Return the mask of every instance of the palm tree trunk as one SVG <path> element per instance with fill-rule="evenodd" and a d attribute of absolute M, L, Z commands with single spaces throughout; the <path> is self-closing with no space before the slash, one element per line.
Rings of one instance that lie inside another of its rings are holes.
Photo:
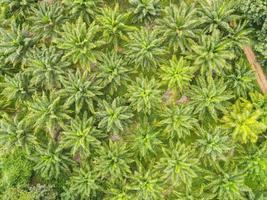
<path fill-rule="evenodd" d="M 262 69 L 260 64 L 257 62 L 256 57 L 251 47 L 250 46 L 246 46 L 242 48 L 246 56 L 249 63 L 250 63 L 251 67 L 255 73 L 257 81 L 258 84 L 263 94 L 266 94 L 267 92 L 267 80 L 265 75 Z"/>

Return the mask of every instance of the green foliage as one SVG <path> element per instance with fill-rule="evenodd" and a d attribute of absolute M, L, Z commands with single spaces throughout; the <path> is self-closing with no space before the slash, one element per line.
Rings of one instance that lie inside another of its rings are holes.
<path fill-rule="evenodd" d="M 94 101 L 98 100 L 98 96 L 102 95 L 102 92 L 98 91 L 102 88 L 98 85 L 98 83 L 93 76 L 90 77 L 87 71 L 83 72 L 82 73 L 79 69 L 74 73 L 73 71 L 69 71 L 66 78 L 62 79 L 63 89 L 60 90 L 61 95 L 66 99 L 65 105 L 68 106 L 72 106 L 70 105 L 75 104 L 75 112 L 78 114 L 81 110 L 83 108 L 87 110 L 89 109 L 92 112 L 94 112 Z"/>
<path fill-rule="evenodd" d="M 127 125 L 129 125 L 130 120 L 133 116 L 128 106 L 122 105 L 122 100 L 118 98 L 115 98 L 110 104 L 105 100 L 103 100 L 100 104 L 100 109 L 96 114 L 100 121 L 98 125 L 98 127 L 108 132 L 112 131 L 113 132 L 123 131 Z"/>
<path fill-rule="evenodd" d="M 194 113 L 198 114 L 200 119 L 204 120 L 210 117 L 214 119 L 215 120 L 217 120 L 220 113 L 220 111 L 224 111 L 225 109 L 229 104 L 229 100 L 233 97 L 224 82 L 223 79 L 218 79 L 218 80 L 208 77 L 206 81 L 202 76 L 201 78 L 197 79 L 197 84 L 191 86 L 191 91 L 190 89 L 189 93 L 191 100 L 190 102 L 193 107 L 194 105 Z"/>
<path fill-rule="evenodd" d="M 33 167 L 33 163 L 29 160 L 28 161 L 27 156 L 25 152 L 21 149 L 17 149 L 9 154 L 8 154 L 1 157 L 1 168 L 0 173 L 1 171 L 0 187 L 6 189 L 9 187 L 16 186 L 21 187 L 25 186 L 28 182 L 32 174 Z"/>
<path fill-rule="evenodd" d="M 161 12 L 161 8 L 160 1 L 158 0 L 129 0 L 129 3 L 132 5 L 133 9 L 132 8 L 133 14 L 133 21 L 136 22 L 149 22 L 153 20 L 154 18 L 159 16 Z"/>
<path fill-rule="evenodd" d="M 60 33 L 60 38 L 56 38 L 54 42 L 56 43 L 58 48 L 63 49 L 65 52 L 63 58 L 75 64 L 79 64 L 81 67 L 85 67 L 86 69 L 90 67 L 92 63 L 96 62 L 96 58 L 98 53 L 98 48 L 104 44 L 104 42 L 100 40 L 97 40 L 97 36 L 99 32 L 99 26 L 95 25 L 95 22 L 91 23 L 88 27 L 84 21 L 80 17 L 75 23 L 71 23 L 67 22 L 63 27 Z"/>
<path fill-rule="evenodd" d="M 130 102 L 133 109 L 134 110 L 135 110 L 139 113 L 149 114 L 158 107 L 158 105 L 162 102 L 160 101 L 161 97 L 161 91 L 159 90 L 159 86 L 154 78 L 150 78 L 150 81 L 146 78 L 137 78 L 136 81 L 131 84 L 128 88 L 128 93 L 130 94 L 129 99 Z"/>
<path fill-rule="evenodd" d="M 94 127 L 93 122 L 94 122 L 92 117 L 88 118 L 85 112 L 82 118 L 76 117 L 75 119 L 71 120 L 71 124 L 63 127 L 64 130 L 61 137 L 62 137 L 60 141 L 62 147 L 65 148 L 69 148 L 71 149 L 71 153 L 74 157 L 77 154 L 81 155 L 79 156 L 87 157 L 96 149 L 100 147 L 100 142 L 97 138 L 100 134 L 98 130 Z"/>
<path fill-rule="evenodd" d="M 221 120 L 223 124 L 223 128 L 224 127 L 230 131 L 234 140 L 237 140 L 243 143 L 251 142 L 254 143 L 258 140 L 258 135 L 265 131 L 267 127 L 264 123 L 262 123 L 259 119 L 262 113 L 260 110 L 254 110 L 253 105 L 248 101 L 244 99 L 238 99 L 228 112 L 227 111 Z"/>
<path fill-rule="evenodd" d="M 158 38 L 158 34 L 154 29 L 153 31 L 149 31 L 143 28 L 139 31 L 135 31 L 135 32 L 129 34 L 129 42 L 127 46 L 127 49 L 126 53 L 131 63 L 132 63 L 137 67 L 142 69 L 143 70 L 152 70 L 158 67 L 160 63 L 162 60 L 162 58 L 165 53 L 165 51 L 162 45 L 163 41 L 163 39 L 159 37 Z"/>
<path fill-rule="evenodd" d="M 166 43 L 168 44 L 169 48 L 175 51 L 179 50 L 183 52 L 191 49 L 191 45 L 195 43 L 195 40 L 199 31 L 198 26 L 199 25 L 196 17 L 197 11 L 194 6 L 194 4 L 188 5 L 182 1 L 179 6 L 171 4 L 170 6 L 165 8 L 164 13 L 164 17 L 157 21 L 157 28 L 162 35 L 166 38 Z"/>
<path fill-rule="evenodd" d="M 186 138 L 186 137 L 191 135 L 191 133 L 195 131 L 195 130 L 198 126 L 198 120 L 193 116 L 192 107 L 188 106 L 173 106 L 169 107 L 166 107 L 161 114 L 162 121 L 161 119 L 160 124 L 162 126 L 163 132 L 168 138 L 177 139 Z"/>
<path fill-rule="evenodd" d="M 186 89 L 187 89 L 194 75 L 195 69 L 194 67 L 191 67 L 189 62 L 182 57 L 178 60 L 174 55 L 173 58 L 166 64 L 161 67 L 162 73 L 161 71 L 161 76 L 162 82 L 172 89 L 177 90 L 181 93 Z"/>

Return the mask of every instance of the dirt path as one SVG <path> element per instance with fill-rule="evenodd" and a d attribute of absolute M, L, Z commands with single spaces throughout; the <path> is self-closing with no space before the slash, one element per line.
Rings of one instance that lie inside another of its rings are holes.
<path fill-rule="evenodd" d="M 253 51 L 250 46 L 245 46 L 243 49 L 244 52 L 247 58 L 247 59 L 251 66 L 254 71 L 255 71 L 257 82 L 262 92 L 262 93 L 266 94 L 267 92 L 267 80 L 265 75 L 262 69 L 260 64 L 257 62 L 256 57 Z"/>

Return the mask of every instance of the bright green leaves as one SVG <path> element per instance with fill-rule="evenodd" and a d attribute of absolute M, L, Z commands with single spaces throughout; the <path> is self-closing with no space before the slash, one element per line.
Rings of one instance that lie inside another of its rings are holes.
<path fill-rule="evenodd" d="M 196 8 L 192 5 L 188 6 L 186 3 L 182 2 L 179 5 L 179 6 L 172 4 L 168 7 L 165 8 L 164 13 L 164 17 L 157 21 L 157 30 L 166 37 L 166 42 L 170 49 L 175 52 L 178 50 L 184 52 L 191 49 L 191 45 L 194 44 L 194 40 L 198 37 L 198 31 L 199 33 L 198 26 L 199 24 L 196 17 L 197 12 Z"/>
<path fill-rule="evenodd" d="M 99 32 L 99 27 L 95 23 L 91 23 L 88 27 L 86 25 L 80 17 L 75 23 L 67 23 L 63 26 L 63 30 L 59 33 L 61 38 L 55 38 L 55 42 L 58 48 L 63 49 L 65 52 L 63 58 L 75 64 L 79 64 L 82 67 L 89 69 L 91 64 L 95 62 L 98 54 L 99 53 L 98 48 L 104 44 L 104 42 L 97 39 Z"/>
<path fill-rule="evenodd" d="M 148 78 L 137 78 L 136 81 L 131 84 L 128 89 L 129 98 L 132 108 L 138 112 L 142 112 L 145 114 L 149 114 L 158 107 L 158 106 L 161 102 L 161 91 L 159 90 L 159 86 L 154 78 L 151 78 L 149 81 Z"/>
<path fill-rule="evenodd" d="M 191 81 L 194 75 L 195 69 L 194 67 L 191 67 L 189 62 L 187 61 L 182 57 L 180 57 L 178 61 L 174 55 L 173 57 L 168 63 L 164 64 L 161 68 L 161 75 L 162 82 L 168 86 L 168 88 L 172 89 L 177 90 L 181 93 L 186 89 L 188 88 Z"/>
<path fill-rule="evenodd" d="M 224 39 L 220 36 L 220 32 L 216 31 L 211 35 L 202 35 L 200 39 L 199 44 L 195 45 L 192 46 L 192 54 L 189 54 L 188 57 L 189 59 L 193 60 L 193 65 L 198 67 L 199 68 L 202 75 L 206 73 L 211 76 L 212 73 L 215 72 L 219 74 L 223 71 L 224 68 L 229 68 L 229 64 L 228 62 L 234 58 L 233 50 L 232 52 L 229 48 L 230 44 L 228 40 Z"/>
<path fill-rule="evenodd" d="M 224 128 L 228 129 L 234 140 L 244 143 L 250 142 L 254 143 L 258 140 L 258 135 L 265 131 L 267 127 L 266 126 L 266 125 L 259 120 L 262 114 L 261 110 L 254 110 L 253 106 L 249 101 L 242 99 L 238 99 L 234 105 L 232 105 L 231 109 L 227 112 L 225 114 L 221 120 L 222 123 Z"/>
<path fill-rule="evenodd" d="M 164 154 L 160 159 L 157 165 L 157 166 L 161 171 L 163 180 L 170 181 L 172 185 L 177 185 L 184 184 L 186 188 L 190 190 L 191 188 L 193 179 L 197 177 L 196 171 L 198 167 L 197 168 L 198 161 L 199 160 L 194 157 L 194 153 L 193 151 L 189 146 L 185 146 L 184 144 L 177 143 L 174 147 L 174 144 L 171 149 L 169 148 L 164 148 L 163 151 Z"/>
<path fill-rule="evenodd" d="M 99 111 L 95 113 L 97 117 L 100 121 L 98 125 L 98 127 L 108 132 L 117 132 L 125 130 L 126 126 L 129 125 L 130 120 L 133 116 L 128 106 L 122 105 L 121 99 L 117 98 L 116 98 L 110 103 L 109 103 L 105 100 L 102 101 L 99 106 L 100 106 Z"/>
<path fill-rule="evenodd" d="M 107 7 L 102 9 L 102 13 L 97 19 L 97 21 L 100 25 L 100 29 L 102 33 L 103 40 L 105 40 L 107 44 L 111 44 L 116 48 L 117 48 L 122 40 L 126 40 L 127 38 L 127 33 L 136 29 L 132 27 L 128 25 L 127 26 L 128 17 L 129 19 L 129 14 L 120 14 L 119 11 L 119 6 L 118 4 L 113 8 Z"/>
<path fill-rule="evenodd" d="M 63 52 L 58 51 L 55 47 L 51 46 L 47 49 L 44 45 L 42 48 L 36 48 L 32 51 L 31 52 L 29 56 L 28 55 L 26 73 L 28 73 L 32 76 L 31 81 L 32 85 L 43 88 L 44 89 L 51 90 L 56 88 L 60 88 L 61 85 L 60 80 L 63 76 L 70 63 L 65 61 L 62 61 Z"/>
<path fill-rule="evenodd" d="M 63 127 L 63 132 L 61 137 L 60 146 L 64 148 L 70 149 L 71 151 L 72 156 L 78 155 L 83 157 L 87 157 L 91 155 L 92 151 L 94 151 L 98 148 L 100 147 L 100 141 L 95 137 L 99 136 L 100 132 L 95 128 L 93 122 L 94 122 L 92 117 L 88 119 L 86 114 L 84 114 L 82 118 L 77 117 L 73 120 L 72 120 L 70 125 L 66 126 Z"/>
<path fill-rule="evenodd" d="M 165 135 L 169 138 L 174 139 L 183 139 L 189 136 L 195 131 L 198 126 L 198 120 L 193 116 L 192 107 L 188 106 L 172 106 L 170 107 L 165 107 L 165 108 L 161 114 L 161 118 L 160 125 L 162 127 L 164 135 Z"/>
<path fill-rule="evenodd" d="M 149 22 L 153 20 L 154 18 L 159 16 L 161 12 L 161 8 L 160 1 L 158 0 L 129 0 L 129 3 L 132 5 L 133 19 L 134 22 Z"/>
<path fill-rule="evenodd" d="M 75 104 L 75 112 L 78 114 L 82 108 L 89 110 L 94 113 L 94 101 L 98 100 L 98 96 L 102 95 L 101 88 L 95 78 L 89 75 L 87 71 L 83 72 L 79 70 L 77 70 L 75 74 L 73 71 L 69 71 L 66 78 L 62 79 L 63 88 L 60 90 L 60 94 L 66 99 L 65 105 L 68 106 L 72 106 L 70 105 Z"/>
<path fill-rule="evenodd" d="M 157 68 L 162 60 L 162 58 L 165 54 L 166 52 L 162 46 L 163 40 L 158 34 L 155 30 L 149 31 L 143 28 L 139 31 L 135 31 L 135 32 L 129 34 L 129 42 L 127 46 L 127 50 L 126 52 L 129 59 L 131 63 L 132 63 L 143 70 L 152 70 Z"/>
<path fill-rule="evenodd" d="M 191 86 L 191 90 L 189 90 L 190 102 L 191 105 L 194 106 L 194 113 L 198 114 L 200 119 L 202 120 L 207 119 L 211 117 L 212 119 L 217 120 L 220 113 L 220 112 L 224 111 L 229 104 L 229 100 L 233 98 L 232 94 L 227 88 L 227 87 L 224 82 L 223 79 L 213 79 L 209 77 L 208 76 L 207 80 L 200 78 L 197 80 L 197 85 L 193 85 Z"/>
<path fill-rule="evenodd" d="M 132 154 L 127 148 L 125 143 L 116 142 L 116 143 L 109 141 L 109 143 L 104 145 L 95 161 L 96 162 L 98 174 L 103 178 L 110 179 L 113 181 L 117 179 L 122 179 L 131 173 L 130 166 L 130 165 L 133 161 L 132 158 Z"/>
<path fill-rule="evenodd" d="M 100 62 L 98 68 L 97 74 L 97 78 L 99 78 L 101 85 L 105 87 L 112 96 L 115 92 L 117 92 L 119 86 L 126 86 L 130 79 L 129 75 L 132 70 L 129 68 L 127 63 L 123 57 L 114 52 L 111 53 L 103 54 L 100 59 Z"/>
<path fill-rule="evenodd" d="M 65 173 L 70 172 L 70 170 L 69 165 L 73 163 L 73 161 L 58 148 L 53 144 L 51 142 L 48 147 L 37 146 L 34 159 L 33 159 L 36 163 L 35 167 L 34 168 L 41 176 L 42 177 L 46 179 L 55 179 L 64 174 Z"/>

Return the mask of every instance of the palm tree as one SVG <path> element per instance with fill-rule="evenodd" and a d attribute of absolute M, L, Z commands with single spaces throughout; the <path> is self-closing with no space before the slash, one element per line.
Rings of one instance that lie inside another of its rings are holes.
<path fill-rule="evenodd" d="M 252 197 L 252 193 L 250 189 L 246 184 L 245 186 L 245 178 L 244 173 L 241 172 L 236 169 L 232 169 L 229 167 L 225 167 L 223 170 L 220 166 L 216 168 L 215 172 L 211 172 L 205 176 L 204 175 L 204 179 L 208 182 L 205 185 L 205 189 L 208 193 L 208 197 L 205 198 L 210 199 L 214 199 L 223 200 L 227 199 L 231 200 L 240 199 L 244 199 L 244 200 L 250 197 Z"/>
<path fill-rule="evenodd" d="M 125 130 L 125 127 L 129 124 L 130 120 L 133 116 L 129 108 L 129 106 L 122 105 L 121 103 L 121 99 L 117 98 L 116 98 L 110 103 L 109 103 L 105 100 L 102 101 L 99 105 L 99 111 L 95 113 L 97 117 L 100 121 L 98 125 L 98 128 L 102 129 L 108 132 L 112 132 L 110 131 L 116 132 Z"/>
<path fill-rule="evenodd" d="M 36 35 L 35 36 L 36 38 L 40 38 L 46 40 L 58 35 L 57 31 L 58 31 L 62 23 L 64 23 L 63 10 L 61 5 L 57 3 L 50 4 L 46 3 L 39 3 L 37 7 L 33 7 L 32 10 L 33 15 L 30 17 L 30 21 L 33 23 L 32 28 L 34 32 Z"/>
<path fill-rule="evenodd" d="M 60 149 L 56 148 L 56 144 L 49 143 L 48 147 L 37 146 L 36 149 L 34 159 L 33 159 L 36 163 L 34 170 L 38 173 L 45 179 L 49 180 L 53 179 L 57 179 L 59 176 L 67 173 L 70 172 L 70 167 L 73 162 L 68 156 L 63 153 Z"/>
<path fill-rule="evenodd" d="M 159 86 L 154 78 L 150 78 L 150 80 L 147 79 L 149 78 L 136 78 L 136 81 L 132 83 L 132 84 L 128 86 L 129 101 L 131 105 L 133 110 L 135 110 L 139 113 L 149 114 L 156 109 L 161 102 L 161 98 L 162 94 L 161 89 L 160 91 Z"/>
<path fill-rule="evenodd" d="M 95 78 L 89 75 L 87 71 L 83 72 L 77 69 L 76 73 L 73 73 L 73 71 L 69 71 L 66 78 L 63 78 L 61 81 L 63 86 L 61 90 L 59 91 L 60 95 L 66 99 L 65 105 L 69 107 L 70 106 L 74 104 L 75 106 L 75 111 L 78 115 L 82 108 L 88 109 L 93 113 L 95 112 L 94 105 L 94 101 L 97 101 L 99 96 L 103 94 L 100 90 L 101 88 L 102 87 L 98 86 L 99 81 L 95 80 Z"/>
<path fill-rule="evenodd" d="M 103 54 L 100 59 L 97 73 L 97 77 L 100 81 L 100 85 L 105 86 L 103 87 L 107 88 L 109 94 L 112 95 L 116 92 L 117 92 L 118 87 L 125 86 L 127 85 L 130 80 L 130 76 L 129 76 L 132 70 L 129 68 L 127 63 L 122 56 L 121 56 L 114 52 L 111 53 Z"/>
<path fill-rule="evenodd" d="M 198 168 L 198 160 L 199 159 L 195 158 L 195 154 L 191 148 L 190 146 L 185 146 L 185 144 L 177 143 L 175 143 L 177 144 L 170 147 L 172 148 L 164 148 L 163 151 L 163 155 L 159 160 L 156 167 L 161 170 L 160 172 L 162 175 L 162 179 L 174 186 L 184 184 L 187 190 L 191 189 L 193 179 L 197 177 L 196 171 Z"/>
<path fill-rule="evenodd" d="M 0 121 L 0 137 L 1 151 L 3 152 L 7 151 L 10 152 L 15 149 L 18 148 L 22 147 L 24 149 L 29 153 L 33 146 L 37 144 L 37 140 L 30 126 L 29 126 L 25 123 L 25 119 L 23 119 L 19 116 L 17 115 L 13 117 L 6 114 L 5 113 Z"/>
<path fill-rule="evenodd" d="M 254 73 L 251 69 L 247 61 L 241 58 L 236 62 L 235 63 L 231 70 L 227 71 L 226 74 L 226 78 L 228 87 L 232 90 L 237 97 L 247 97 L 249 92 L 255 90 L 257 86 L 256 85 L 256 78 Z"/>
<path fill-rule="evenodd" d="M 102 6 L 103 2 L 102 0 L 74 0 L 76 1 L 70 0 L 63 0 L 63 4 L 67 6 L 68 11 L 68 15 L 69 13 L 71 19 L 76 19 L 80 17 L 84 20 L 83 21 L 87 23 L 87 24 L 92 22 L 95 18 L 95 17 L 99 12 L 100 9 L 98 9 Z"/>
<path fill-rule="evenodd" d="M 222 31 L 226 31 L 226 32 L 230 30 L 230 26 L 229 23 L 233 20 L 234 20 L 240 17 L 235 14 L 235 9 L 237 5 L 238 7 L 238 1 L 230 0 L 231 1 L 215 0 L 201 0 L 198 2 L 200 6 L 200 20 L 203 27 L 206 32 L 210 33 L 217 29 L 221 30 Z"/>
<path fill-rule="evenodd" d="M 135 32 L 129 34 L 129 42 L 126 47 L 127 49 L 126 53 L 127 57 L 130 61 L 132 63 L 137 67 L 142 69 L 143 70 L 152 70 L 158 67 L 162 60 L 162 58 L 166 53 L 165 49 L 163 47 L 163 39 L 160 37 L 158 37 L 158 32 L 154 30 L 150 31 L 143 28 L 139 31 L 135 31 Z"/>
<path fill-rule="evenodd" d="M 97 172 L 101 178 L 107 179 L 111 181 L 114 181 L 119 179 L 121 180 L 131 173 L 130 166 L 131 163 L 133 162 L 132 157 L 132 153 L 129 152 L 125 143 L 122 143 L 109 141 L 108 145 L 107 143 L 104 144 L 102 149 L 98 152 L 99 156 L 95 157 L 95 160 Z"/>
<path fill-rule="evenodd" d="M 209 127 L 205 129 L 201 128 L 198 133 L 199 137 L 194 144 L 194 147 L 199 150 L 198 151 L 199 160 L 206 166 L 212 166 L 217 165 L 218 162 L 222 160 L 225 161 L 227 160 L 227 153 L 234 148 L 234 145 L 231 143 L 230 139 L 221 128 L 217 127 Z"/>
<path fill-rule="evenodd" d="M 24 64 L 25 62 L 25 56 L 28 51 L 33 44 L 32 36 L 30 34 L 27 26 L 22 27 L 13 23 L 11 26 L 11 30 L 7 29 L 0 29 L 1 38 L 0 41 L 0 52 L 4 57 L 4 61 L 7 65 L 9 63 L 15 66 L 19 64 Z"/>
<path fill-rule="evenodd" d="M 52 138 L 55 137 L 58 130 L 63 124 L 64 120 L 68 120 L 71 118 L 68 114 L 70 111 L 66 109 L 66 107 L 62 105 L 62 102 L 60 101 L 60 97 L 55 97 L 55 93 L 47 94 L 43 93 L 42 96 L 34 96 L 33 101 L 28 103 L 28 115 L 26 116 L 27 122 L 33 124 L 33 126 L 36 132 L 40 130 L 46 130 L 50 134 Z"/>
<path fill-rule="evenodd" d="M 190 90 L 189 91 L 190 103 L 194 108 L 194 113 L 198 114 L 199 115 L 199 119 L 203 120 L 208 119 L 211 117 L 211 119 L 217 120 L 220 115 L 220 112 L 224 111 L 230 104 L 229 100 L 233 98 L 232 93 L 227 89 L 227 85 L 225 84 L 223 79 L 214 79 L 210 77 L 208 77 L 206 81 L 205 79 L 201 77 L 197 79 L 197 83 L 196 85 L 192 85 Z"/>
<path fill-rule="evenodd" d="M 153 20 L 154 18 L 158 17 L 161 13 L 161 4 L 159 0 L 129 0 L 129 2 L 133 8 L 132 7 L 133 17 L 133 22 L 137 23 L 139 22 L 143 23 L 144 22 L 149 22 Z"/>
<path fill-rule="evenodd" d="M 4 98 L 7 103 L 15 103 L 16 108 L 17 107 L 20 107 L 26 102 L 31 99 L 32 94 L 34 91 L 34 90 L 30 85 L 30 77 L 22 73 L 19 73 L 14 76 L 15 77 L 5 76 L 3 82 L 0 83 L 0 87 L 2 88 L 1 96 Z"/>
<path fill-rule="evenodd" d="M 70 199 L 79 199 L 83 200 L 87 199 L 91 199 L 91 198 L 96 196 L 96 192 L 101 189 L 101 186 L 98 184 L 97 179 L 98 178 L 94 171 L 89 168 L 89 166 L 84 166 L 86 167 L 78 168 L 74 169 L 74 172 L 72 176 L 70 177 L 69 186 L 68 190 L 72 192 L 71 193 L 72 198 Z"/>
<path fill-rule="evenodd" d="M 88 118 L 86 113 L 84 113 L 82 118 L 76 116 L 76 118 L 71 120 L 70 125 L 64 125 L 63 127 L 63 131 L 61 136 L 60 145 L 63 148 L 69 148 L 71 151 L 72 156 L 74 156 L 78 154 L 84 158 L 89 157 L 92 153 L 94 151 L 98 148 L 100 148 L 100 141 L 96 138 L 100 136 L 100 132 L 95 128 L 93 124 L 94 122 L 92 117 Z"/>
<path fill-rule="evenodd" d="M 136 155 L 138 155 L 138 158 L 146 159 L 150 159 L 158 154 L 163 144 L 159 136 L 160 132 L 153 127 L 151 123 L 148 122 L 150 121 L 145 120 L 140 124 L 133 130 L 133 134 L 129 135 L 128 140 L 128 144 L 130 148 L 135 154 Z"/>
<path fill-rule="evenodd" d="M 106 200 L 130 200 L 134 197 L 133 196 L 130 192 L 128 187 L 129 183 L 126 180 L 128 179 L 125 179 L 121 181 L 117 180 L 114 184 L 114 182 L 109 182 L 107 189 L 105 193 L 106 193 L 103 199 Z"/>
<path fill-rule="evenodd" d="M 191 67 L 189 62 L 182 57 L 180 57 L 178 61 L 176 57 L 177 56 L 173 56 L 171 60 L 167 63 L 161 66 L 161 71 L 162 71 L 160 76 L 163 84 L 168 86 L 169 90 L 170 88 L 176 94 L 178 89 L 180 94 L 184 92 L 183 91 L 189 87 L 190 83 L 194 76 L 195 68 L 196 67 Z"/>
<path fill-rule="evenodd" d="M 193 65 L 198 67 L 199 68 L 202 75 L 204 75 L 204 73 L 208 73 L 210 76 L 215 72 L 219 74 L 223 71 L 224 68 L 228 68 L 230 67 L 229 62 L 231 60 L 235 57 L 234 52 L 229 49 L 230 45 L 230 41 L 226 39 L 221 37 L 220 32 L 216 31 L 214 31 L 212 35 L 202 35 L 198 44 L 191 47 L 193 52 L 189 54 L 188 54 L 187 58 L 193 61 Z"/>
<path fill-rule="evenodd" d="M 129 190 L 133 192 L 133 199 L 147 200 L 151 200 L 164 199 L 164 189 L 158 173 L 151 169 L 150 168 L 146 169 L 142 166 L 138 166 L 137 170 L 135 171 L 134 172 L 130 179 Z"/>
<path fill-rule="evenodd" d="M 266 130 L 267 126 L 262 122 L 260 120 L 260 116 L 261 118 L 262 111 L 257 109 L 255 110 L 252 103 L 247 100 L 243 99 L 238 99 L 225 114 L 221 120 L 222 123 L 224 128 L 230 132 L 228 133 L 232 134 L 232 136 L 234 140 L 239 141 L 243 143 L 251 142 L 253 143 L 257 142 L 258 136 L 258 135 L 262 133 Z"/>
<path fill-rule="evenodd" d="M 60 79 L 64 76 L 65 70 L 70 66 L 70 62 L 62 61 L 61 59 L 63 55 L 63 52 L 58 51 L 53 45 L 48 48 L 44 46 L 40 48 L 34 48 L 28 56 L 26 64 L 27 64 L 27 68 L 26 68 L 25 72 L 31 75 L 31 82 L 34 86 L 38 86 L 47 90 L 50 90 L 61 87 Z"/>
<path fill-rule="evenodd" d="M 166 38 L 166 42 L 169 48 L 175 52 L 178 50 L 184 52 L 191 49 L 191 45 L 195 43 L 195 41 L 198 37 L 199 29 L 199 23 L 197 19 L 197 10 L 193 4 L 189 5 L 182 1 L 179 6 L 172 4 L 168 7 L 165 8 L 163 17 L 157 21 L 157 30 Z"/>
<path fill-rule="evenodd" d="M 75 64 L 77 64 L 88 69 L 92 63 L 96 62 L 96 58 L 97 58 L 99 53 L 98 48 L 104 44 L 104 42 L 98 39 L 99 27 L 94 22 L 90 24 L 88 29 L 85 22 L 80 18 L 74 23 L 70 23 L 68 22 L 62 26 L 62 32 L 59 33 L 60 37 L 55 39 L 54 41 L 59 49 L 63 49 L 65 53 L 63 57 L 66 60 L 70 61 Z"/>
<path fill-rule="evenodd" d="M 127 40 L 127 34 L 131 31 L 135 30 L 135 28 L 128 25 L 127 26 L 128 17 L 129 19 L 129 14 L 120 14 L 119 11 L 119 4 L 116 4 L 114 8 L 106 7 L 101 10 L 101 15 L 97 16 L 97 21 L 100 25 L 100 29 L 102 33 L 103 40 L 106 41 L 107 44 L 111 44 L 112 45 L 116 48 L 119 46 L 122 40 Z"/>
<path fill-rule="evenodd" d="M 173 105 L 175 106 L 165 107 L 165 108 L 160 114 L 161 120 L 158 125 L 160 125 L 164 135 L 167 135 L 168 138 L 175 139 L 183 139 L 192 134 L 198 127 L 198 121 L 193 115 L 193 110 L 191 106 L 185 106 L 181 105 L 179 106 Z"/>

